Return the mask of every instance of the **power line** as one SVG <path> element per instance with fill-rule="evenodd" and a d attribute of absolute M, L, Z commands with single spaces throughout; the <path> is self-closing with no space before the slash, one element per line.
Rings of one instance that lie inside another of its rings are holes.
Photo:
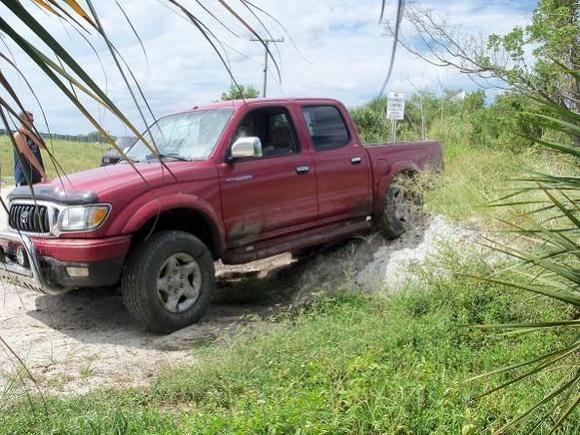
<path fill-rule="evenodd" d="M 265 53 L 263 76 L 263 97 L 266 97 L 267 91 L 267 76 L 268 68 L 269 48 L 269 43 L 277 43 L 284 42 L 284 38 L 270 39 L 261 39 L 253 37 L 249 41 L 255 42 L 259 42 L 264 45 Z"/>

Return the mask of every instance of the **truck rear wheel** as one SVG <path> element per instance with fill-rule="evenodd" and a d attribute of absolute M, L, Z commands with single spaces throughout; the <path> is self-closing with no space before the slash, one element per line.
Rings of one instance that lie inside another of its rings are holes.
<path fill-rule="evenodd" d="M 213 259 L 209 249 L 196 237 L 183 231 L 162 231 L 152 235 L 148 240 L 138 245 L 127 262 L 122 279 L 122 288 L 123 302 L 132 316 L 149 330 L 159 332 L 171 332 L 189 325 L 199 320 L 205 313 L 213 298 L 215 282 Z"/>
<path fill-rule="evenodd" d="M 414 185 L 412 177 L 407 175 L 398 175 L 390 184 L 385 195 L 383 214 L 375 220 L 375 226 L 387 239 L 395 239 L 399 237 L 416 223 L 420 214 L 423 203 L 423 199 L 418 189 L 413 189 Z"/>

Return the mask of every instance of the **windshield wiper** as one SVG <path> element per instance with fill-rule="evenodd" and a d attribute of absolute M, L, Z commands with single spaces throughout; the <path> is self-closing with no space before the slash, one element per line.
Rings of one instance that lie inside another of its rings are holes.
<path fill-rule="evenodd" d="M 155 159 L 172 159 L 180 161 L 190 161 L 191 159 L 182 156 L 177 153 L 160 153 L 156 155 L 154 154 L 150 154 L 145 157 L 147 161 Z"/>

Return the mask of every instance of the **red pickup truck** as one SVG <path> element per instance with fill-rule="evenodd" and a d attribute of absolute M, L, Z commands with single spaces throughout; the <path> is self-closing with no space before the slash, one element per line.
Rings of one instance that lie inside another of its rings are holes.
<path fill-rule="evenodd" d="M 261 99 L 208 104 L 162 118 L 127 153 L 128 161 L 71 175 L 34 187 L 34 197 L 28 187 L 16 187 L 9 196 L 9 229 L 0 233 L 0 278 L 48 294 L 60 294 L 76 288 L 121 285 L 123 300 L 129 312 L 150 330 L 170 332 L 199 320 L 209 306 L 214 292 L 214 261 L 220 259 L 226 264 L 243 263 L 285 252 L 298 252 L 306 248 L 344 239 L 376 228 L 392 239 L 402 234 L 409 219 L 408 199 L 394 180 L 401 174 L 408 176 L 427 168 L 437 168 L 442 166 L 441 146 L 434 141 L 363 146 L 345 105 L 330 99 L 301 98 L 297 99 Z"/>

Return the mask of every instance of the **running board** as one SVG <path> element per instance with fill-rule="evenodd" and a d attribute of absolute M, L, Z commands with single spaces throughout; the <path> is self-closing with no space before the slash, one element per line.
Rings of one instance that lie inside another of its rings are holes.
<path fill-rule="evenodd" d="M 372 225 L 369 220 L 360 221 L 335 224 L 320 228 L 320 227 L 302 232 L 297 236 L 293 234 L 261 242 L 255 244 L 226 251 L 222 257 L 223 264 L 240 264 L 249 262 L 287 252 L 293 252 L 308 247 L 337 241 L 367 232 L 371 229 Z"/>

